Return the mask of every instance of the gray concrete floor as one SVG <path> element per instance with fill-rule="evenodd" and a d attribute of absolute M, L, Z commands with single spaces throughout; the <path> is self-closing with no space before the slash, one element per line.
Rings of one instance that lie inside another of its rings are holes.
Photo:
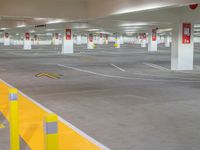
<path fill-rule="evenodd" d="M 146 49 L 142 49 L 137 46 L 126 45 L 120 49 L 115 49 L 110 45 L 106 47 L 99 46 L 94 50 L 86 50 L 85 46 L 77 46 L 74 55 L 60 55 L 58 48 L 49 46 L 35 49 L 30 51 L 24 51 L 19 49 L 0 47 L 0 78 L 8 82 L 21 90 L 26 94 L 56 113 L 92 137 L 114 150 L 200 150 L 200 97 L 199 93 L 200 87 L 200 54 L 198 49 L 195 50 L 195 71 L 174 72 L 170 71 L 170 50 L 160 46 L 158 53 L 148 53 Z M 56 80 L 45 78 L 36 78 L 34 75 L 41 72 L 54 73 L 63 74 L 62 78 Z M 152 64 L 158 68 L 151 67 Z"/>

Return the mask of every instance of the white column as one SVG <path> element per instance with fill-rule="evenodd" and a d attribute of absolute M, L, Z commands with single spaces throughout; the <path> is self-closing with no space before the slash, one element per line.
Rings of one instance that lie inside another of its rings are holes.
<path fill-rule="evenodd" d="M 108 45 L 109 44 L 108 35 L 106 35 L 105 40 L 105 44 Z"/>
<path fill-rule="evenodd" d="M 62 54 L 73 54 L 74 53 L 74 49 L 73 36 L 72 30 L 69 28 L 67 29 L 65 29 L 63 33 L 63 37 L 62 50 Z"/>
<path fill-rule="evenodd" d="M 152 29 L 149 33 L 148 38 L 148 42 L 149 40 L 148 45 L 148 51 L 151 52 L 156 52 L 157 50 L 157 39 L 158 41 L 157 34 L 157 29 Z"/>
<path fill-rule="evenodd" d="M 124 39 L 123 35 L 120 35 L 120 44 L 124 44 Z"/>
<path fill-rule="evenodd" d="M 9 33 L 4 33 L 4 46 L 10 46 L 10 37 Z"/>
<path fill-rule="evenodd" d="M 99 41 L 98 44 L 102 45 L 103 43 L 103 35 L 104 34 L 100 33 L 98 39 L 99 37 Z"/>
<path fill-rule="evenodd" d="M 30 33 L 28 32 L 26 32 L 24 36 L 24 49 L 29 50 L 31 49 L 31 40 Z"/>
<path fill-rule="evenodd" d="M 171 36 L 167 35 L 164 40 L 165 46 L 166 47 L 170 47 L 171 43 L 170 45 L 170 37 Z"/>
<path fill-rule="evenodd" d="M 53 41 L 53 45 L 59 45 L 59 33 L 54 33 L 53 36 L 53 40 L 52 38 Z"/>
<path fill-rule="evenodd" d="M 93 34 L 89 33 L 91 34 L 88 34 L 87 41 L 87 48 L 90 49 L 94 49 L 94 41 Z"/>
<path fill-rule="evenodd" d="M 78 34 L 77 37 L 77 45 L 81 45 L 82 43 L 82 38 L 81 34 Z"/>
<path fill-rule="evenodd" d="M 171 69 L 174 70 L 193 70 L 194 49 L 193 36 L 193 24 L 189 23 L 176 23 L 178 24 L 174 24 L 172 34 L 172 43 L 171 62 Z"/>
<path fill-rule="evenodd" d="M 116 35 L 115 40 L 115 48 L 120 48 L 122 46 L 120 45 L 121 43 L 119 35 Z"/>

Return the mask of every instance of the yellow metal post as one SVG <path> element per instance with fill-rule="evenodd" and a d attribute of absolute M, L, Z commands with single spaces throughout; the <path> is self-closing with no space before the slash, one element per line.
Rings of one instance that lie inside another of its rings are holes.
<path fill-rule="evenodd" d="M 10 114 L 9 118 L 10 122 L 10 149 L 13 150 L 18 150 L 20 149 L 19 128 L 19 124 L 18 117 L 19 119 L 18 112 L 18 95 L 17 97 L 18 92 L 16 88 L 15 90 L 14 88 L 9 90 L 9 108 Z"/>
<path fill-rule="evenodd" d="M 58 150 L 58 119 L 57 115 L 53 114 L 50 114 L 45 117 L 44 126 L 45 145 L 45 150 Z"/>

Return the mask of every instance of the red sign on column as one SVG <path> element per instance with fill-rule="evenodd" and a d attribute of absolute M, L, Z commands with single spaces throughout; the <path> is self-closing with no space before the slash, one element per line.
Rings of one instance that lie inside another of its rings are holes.
<path fill-rule="evenodd" d="M 30 33 L 26 32 L 28 33 L 25 33 L 25 38 L 26 40 L 30 40 Z"/>
<path fill-rule="evenodd" d="M 157 29 L 152 29 L 152 41 L 156 41 L 157 39 Z"/>
<path fill-rule="evenodd" d="M 66 40 L 71 40 L 72 38 L 72 33 L 71 29 L 66 29 Z"/>
<path fill-rule="evenodd" d="M 91 34 L 89 34 L 89 41 L 92 42 L 93 42 L 93 35 Z"/>
<path fill-rule="evenodd" d="M 183 28 L 182 33 L 182 43 L 185 44 L 190 44 L 191 42 L 191 23 L 183 23 L 182 28 Z"/>

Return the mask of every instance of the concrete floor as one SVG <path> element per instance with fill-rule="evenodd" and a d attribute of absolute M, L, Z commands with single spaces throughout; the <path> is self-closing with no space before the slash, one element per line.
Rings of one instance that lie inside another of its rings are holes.
<path fill-rule="evenodd" d="M 26 94 L 62 117 L 89 135 L 113 150 L 200 150 L 200 97 L 199 93 L 200 85 L 200 56 L 199 49 L 195 51 L 195 71 L 174 72 L 170 71 L 170 49 L 162 48 L 156 53 L 147 53 L 146 49 L 126 45 L 120 49 L 115 49 L 110 46 L 104 47 L 100 46 L 94 50 L 86 50 L 85 47 L 76 47 L 76 53 L 72 55 L 59 55 L 59 50 L 54 47 L 45 47 L 36 49 L 29 51 L 18 50 L 8 47 L 0 46 L 0 78 L 8 82 L 21 90 Z M 37 78 L 34 75 L 41 72 L 55 73 L 64 75 L 59 79 Z"/>

